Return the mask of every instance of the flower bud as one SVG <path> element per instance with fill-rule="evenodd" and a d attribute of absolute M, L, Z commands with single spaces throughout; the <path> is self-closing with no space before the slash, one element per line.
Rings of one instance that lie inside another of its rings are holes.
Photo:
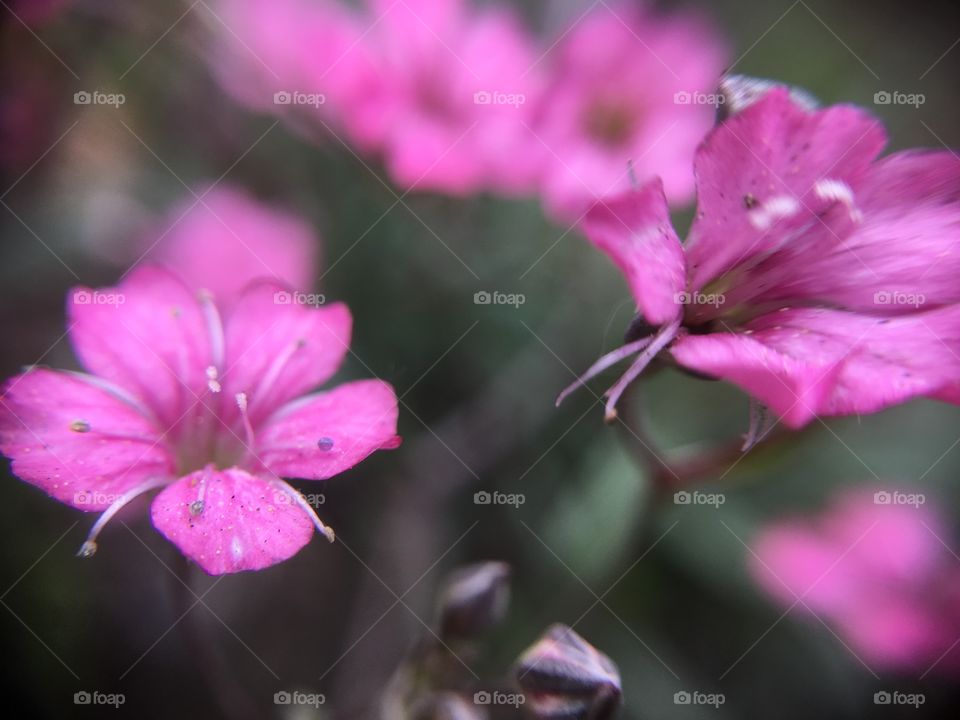
<path fill-rule="evenodd" d="M 509 582 L 510 568 L 506 563 L 491 561 L 466 566 L 452 573 L 438 596 L 440 635 L 444 638 L 474 638 L 501 620 L 505 613 L 509 602 Z"/>
<path fill-rule="evenodd" d="M 514 668 L 515 679 L 527 698 L 525 706 L 537 718 L 545 720 L 607 720 L 613 716 L 621 701 L 621 683 L 618 669 L 610 659 L 592 646 L 567 626 L 558 624 L 552 627 L 520 657 Z"/>

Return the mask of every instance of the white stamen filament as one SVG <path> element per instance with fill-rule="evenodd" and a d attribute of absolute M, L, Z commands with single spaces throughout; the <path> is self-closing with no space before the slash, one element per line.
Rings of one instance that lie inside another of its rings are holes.
<path fill-rule="evenodd" d="M 241 392 L 236 394 L 236 400 L 241 416 L 246 436 L 248 454 L 253 452 L 255 437 L 253 428 L 249 418 L 247 397 L 245 393 Z"/>
<path fill-rule="evenodd" d="M 674 340 L 682 322 L 678 319 L 660 328 L 660 329 L 653 337 L 650 343 L 640 354 L 623 376 L 605 393 L 607 400 L 605 407 L 605 418 L 608 423 L 616 419 L 617 415 L 615 407 L 620 397 L 626 389 L 640 374 L 661 350 Z"/>
<path fill-rule="evenodd" d="M 555 402 L 556 406 L 560 405 L 564 399 L 581 386 L 585 386 L 588 381 L 608 368 L 625 358 L 640 350 L 651 342 L 652 337 L 645 337 L 622 346 L 602 356 L 582 375 L 560 393 Z"/>
<path fill-rule="evenodd" d="M 261 399 L 268 393 L 271 387 L 276 381 L 294 353 L 304 345 L 304 340 L 295 340 L 287 345 L 287 346 L 273 361 L 251 395 L 254 400 Z"/>
<path fill-rule="evenodd" d="M 121 495 L 102 513 L 91 529 L 86 540 L 77 554 L 82 557 L 91 557 L 97 550 L 96 540 L 103 527 L 126 505 L 140 495 L 150 490 L 169 484 L 169 478 L 153 478 L 132 488 Z"/>
<path fill-rule="evenodd" d="M 277 478 L 273 481 L 281 487 L 284 492 L 302 509 L 306 512 L 313 522 L 318 531 L 331 543 L 335 541 L 335 534 L 333 529 L 323 523 L 317 515 L 314 509 L 298 491 L 281 479 Z"/>

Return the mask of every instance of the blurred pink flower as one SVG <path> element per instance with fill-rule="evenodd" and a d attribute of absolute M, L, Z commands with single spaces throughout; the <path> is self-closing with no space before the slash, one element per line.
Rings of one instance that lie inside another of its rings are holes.
<path fill-rule="evenodd" d="M 583 214 L 597 199 L 626 191 L 631 184 L 628 162 L 641 180 L 656 175 L 662 177 L 670 204 L 686 202 L 693 196 L 694 180 L 691 168 L 695 149 L 712 124 L 717 104 L 715 90 L 727 55 L 719 36 L 705 20 L 691 13 L 659 16 L 638 6 L 616 3 L 594 7 L 573 25 L 548 52 L 543 62 L 550 70 L 550 85 L 541 103 L 535 130 L 538 141 L 547 147 L 547 166 L 542 179 L 542 198 L 550 214 L 569 223 Z"/>
<path fill-rule="evenodd" d="M 314 124 L 322 123 L 334 132 L 342 131 L 345 120 L 349 120 L 352 138 L 360 142 L 367 133 L 365 122 L 380 124 L 380 118 L 364 116 L 361 104 L 379 86 L 368 48 L 361 40 L 367 28 L 361 14 L 334 0 L 217 0 L 209 5 L 216 18 L 213 25 L 216 33 L 209 60 L 220 83 L 235 99 L 253 109 L 285 117 L 295 126 L 308 132 Z"/>
<path fill-rule="evenodd" d="M 367 125 L 368 135 L 360 139 L 381 148 L 390 176 L 399 186 L 459 195 L 487 190 L 510 194 L 532 191 L 539 169 L 541 153 L 528 129 L 539 90 L 534 44 L 517 17 L 506 6 L 471 7 L 469 0 L 368 0 L 372 26 L 366 40 L 376 55 L 379 85 L 367 98 L 365 114 L 381 118 L 379 129 Z"/>
<path fill-rule="evenodd" d="M 866 664 L 889 670 L 925 672 L 934 664 L 953 673 L 960 668 L 960 652 L 947 655 L 960 634 L 960 564 L 948 548 L 951 542 L 936 511 L 925 505 L 896 503 L 897 498 L 911 500 L 910 496 L 879 491 L 874 495 L 858 490 L 839 496 L 817 519 L 780 521 L 763 529 L 754 541 L 749 570 L 761 587 L 783 605 L 809 615 L 815 615 L 834 626 L 842 638 Z"/>
<path fill-rule="evenodd" d="M 248 284 L 256 279 L 272 279 L 298 290 L 308 289 L 313 285 L 319 251 L 319 242 L 309 225 L 293 214 L 260 202 L 238 188 L 222 185 L 210 190 L 200 187 L 170 210 L 147 238 L 146 263 L 166 265 L 191 287 L 210 291 L 222 310 L 232 307 Z"/>
<path fill-rule="evenodd" d="M 317 308 L 291 302 L 285 287 L 268 282 L 249 287 L 222 320 L 218 306 L 208 294 L 191 289 L 165 270 L 147 266 L 134 269 L 118 287 L 95 290 L 77 287 L 68 298 L 69 333 L 80 362 L 90 374 L 33 368 L 7 382 L 0 400 L 0 450 L 13 460 L 12 472 L 62 502 L 82 510 L 102 512 L 80 554 L 92 555 L 101 529 L 121 508 L 146 491 L 163 488 L 152 504 L 153 525 L 210 575 L 261 569 L 291 557 L 310 540 L 314 527 L 334 539 L 305 498 L 280 478 L 326 479 L 355 465 L 375 450 L 396 447 L 397 400 L 391 386 L 378 380 L 349 382 L 325 392 L 301 396 L 331 378 L 349 349 L 351 322 L 349 311 L 341 303 Z"/>
<path fill-rule="evenodd" d="M 608 394 L 607 413 L 611 417 L 620 394 L 665 347 L 678 364 L 701 374 L 733 382 L 772 410 L 789 427 L 800 427 L 818 415 L 868 414 L 921 395 L 960 403 L 960 254 L 955 247 L 960 219 L 960 158 L 948 151 L 906 151 L 876 160 L 887 139 L 880 123 L 862 109 L 841 105 L 813 112 L 795 103 L 785 88 L 776 88 L 714 129 L 698 149 L 696 161 L 698 208 L 687 242 L 682 245 L 671 225 L 660 181 L 594 206 L 583 226 L 591 241 L 611 256 L 626 276 L 639 311 L 626 346 L 600 359 L 577 384 L 637 351 L 641 354 Z"/>

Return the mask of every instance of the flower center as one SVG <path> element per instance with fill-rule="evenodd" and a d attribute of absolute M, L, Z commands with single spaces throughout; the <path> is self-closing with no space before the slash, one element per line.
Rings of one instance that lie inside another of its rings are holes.
<path fill-rule="evenodd" d="M 621 99 L 605 99 L 594 102 L 588 107 L 583 119 L 584 128 L 587 135 L 607 147 L 616 148 L 626 144 L 633 135 L 636 123 L 637 113 L 625 102 Z"/>

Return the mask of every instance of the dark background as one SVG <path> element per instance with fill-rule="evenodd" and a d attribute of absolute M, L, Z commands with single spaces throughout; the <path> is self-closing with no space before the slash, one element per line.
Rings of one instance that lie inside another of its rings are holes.
<path fill-rule="evenodd" d="M 301 212 L 321 233 L 326 267 L 344 255 L 322 282 L 322 292 L 348 303 L 355 316 L 354 352 L 341 377 L 379 376 L 393 383 L 403 399 L 400 428 L 405 444 L 325 483 L 322 516 L 338 533 L 337 544 L 315 540 L 292 560 L 258 573 L 193 580 L 203 600 L 185 615 L 172 573 L 178 553 L 150 527 L 145 500 L 130 507 L 104 533 L 95 559 L 73 557 L 95 518 L 51 501 L 4 470 L 0 514 L 4 537 L 0 585 L 5 705 L 19 717 L 109 716 L 212 717 L 226 694 L 263 717 L 282 716 L 271 702 L 274 691 L 295 688 L 327 695 L 319 717 L 370 717 L 385 680 L 432 619 L 434 591 L 446 572 L 465 561 L 502 558 L 513 566 L 513 601 L 507 618 L 470 666 L 488 687 L 496 683 L 514 658 L 552 622 L 567 622 L 620 665 L 628 718 L 810 718 L 942 717 L 957 704 L 956 684 L 947 678 L 874 675 L 817 622 L 793 612 L 770 629 L 782 613 L 747 578 L 744 546 L 768 518 L 818 509 L 841 487 L 888 482 L 921 489 L 958 531 L 960 409 L 921 400 L 874 416 L 817 422 L 788 441 L 761 447 L 701 479 L 727 495 L 720 510 L 656 503 L 634 438 L 602 423 L 602 410 L 591 392 L 580 392 L 556 411 L 553 398 L 600 353 L 615 346 L 632 313 L 626 287 L 610 263 L 575 234 L 545 222 L 537 202 L 411 194 L 405 201 L 482 280 L 478 281 L 400 204 L 345 256 L 347 250 L 396 197 L 337 142 L 311 146 L 279 124 L 229 172 L 228 181 Z M 0 369 L 6 378 L 37 359 L 56 368 L 75 366 L 64 331 L 63 298 L 72 284 L 110 284 L 122 272 L 144 217 L 161 213 L 190 186 L 219 177 L 274 121 L 237 107 L 215 84 L 200 56 L 206 26 L 202 4 L 187 13 L 122 80 L 116 79 L 190 7 L 184 2 L 86 2 L 32 33 L 2 8 L 3 94 L 35 97 L 36 115 L 2 138 L 3 184 L 0 258 Z M 894 148 L 960 146 L 960 47 L 957 3 L 826 1 L 701 3 L 729 38 L 738 71 L 804 85 L 825 102 L 849 101 L 869 106 L 886 122 Z M 644 424 L 662 453 L 680 455 L 737 442 L 747 423 L 747 398 L 733 388 L 663 370 L 630 395 L 629 421 Z M 122 109 L 77 112 L 72 93 L 94 82 L 127 94 Z M 573 3 L 536 3 L 523 4 L 534 27 L 552 27 L 576 11 Z M 923 709 L 876 708 L 873 692 L 893 688 L 927 694 Z M 71 695 L 81 689 L 125 693 L 122 710 L 77 708 Z M 682 689 L 726 694 L 719 710 L 673 705 L 673 693 Z M 526 295 L 522 308 L 473 305 L 474 292 L 494 289 Z M 494 489 L 526 495 L 521 508 L 474 505 L 474 492 Z M 925 94 L 924 106 L 873 106 L 873 94 L 884 89 Z"/>

